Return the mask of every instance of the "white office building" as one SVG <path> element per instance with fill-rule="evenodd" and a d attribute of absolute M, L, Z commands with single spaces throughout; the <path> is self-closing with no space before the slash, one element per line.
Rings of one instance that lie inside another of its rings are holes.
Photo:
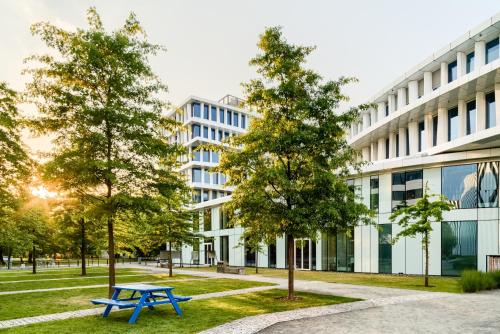
<path fill-rule="evenodd" d="M 402 238 L 393 246 L 390 238 L 400 231 L 400 226 L 390 223 L 389 216 L 402 201 L 411 204 L 421 197 L 426 183 L 433 194 L 445 194 L 454 204 L 454 210 L 444 213 L 444 221 L 433 223 L 430 245 L 430 275 L 457 275 L 465 268 L 487 269 L 487 255 L 500 255 L 500 210 L 498 197 L 500 149 L 500 108 L 494 102 L 500 100 L 500 60 L 499 55 L 500 13 L 465 34 L 408 71 L 369 101 L 377 107 L 363 113 L 361 123 L 352 125 L 349 131 L 349 143 L 361 152 L 363 160 L 370 161 L 361 174 L 353 175 L 349 182 L 360 195 L 365 204 L 377 212 L 375 219 L 378 226 L 358 226 L 351 234 L 321 235 L 315 242 L 308 240 L 297 243 L 295 261 L 296 269 L 388 273 L 422 274 L 425 266 L 420 238 Z M 203 152 L 190 161 L 187 157 L 183 169 L 190 179 L 198 201 L 195 208 L 200 210 L 200 227 L 206 237 L 200 244 L 200 263 L 206 263 L 206 250 L 215 251 L 216 260 L 223 260 L 238 266 L 255 264 L 256 255 L 245 250 L 240 241 L 241 228 L 227 229 L 225 215 L 221 213 L 220 204 L 226 200 L 231 189 L 224 189 L 220 174 L 217 183 L 206 169 L 218 162 Z M 248 126 L 249 113 L 227 103 L 216 103 L 192 97 L 182 105 L 182 120 L 189 130 L 177 138 L 191 148 L 200 142 L 219 140 L 218 133 L 239 134 Z M 275 245 L 268 246 L 258 257 L 258 266 L 283 268 L 287 267 L 285 252 L 286 239 L 278 238 Z M 232 121 L 211 118 L 212 114 L 218 116 L 221 110 L 233 112 Z M 234 124 L 234 113 L 240 116 L 239 123 Z M 241 123 L 245 114 L 245 126 Z"/>

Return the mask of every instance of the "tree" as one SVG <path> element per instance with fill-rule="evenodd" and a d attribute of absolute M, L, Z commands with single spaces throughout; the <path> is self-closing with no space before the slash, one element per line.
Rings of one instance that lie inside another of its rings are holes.
<path fill-rule="evenodd" d="M 425 255 L 425 264 L 424 283 L 425 287 L 429 287 L 429 251 L 430 233 L 433 231 L 431 223 L 442 221 L 442 212 L 452 210 L 453 204 L 448 201 L 444 195 L 430 195 L 427 183 L 422 198 L 418 199 L 414 205 L 406 206 L 401 207 L 391 214 L 390 219 L 391 222 L 397 222 L 403 229 L 394 237 L 392 242 L 395 243 L 400 237 L 414 237 L 417 235 L 422 235 L 422 245 Z M 435 198 L 435 200 L 430 199 Z"/>
<path fill-rule="evenodd" d="M 9 236 L 10 232 L 7 230 L 14 227 L 11 218 L 19 203 L 16 198 L 20 195 L 21 191 L 22 185 L 28 178 L 31 171 L 32 164 L 21 141 L 20 132 L 23 121 L 17 108 L 18 94 L 13 90 L 8 87 L 6 83 L 0 81 L 0 263 L 4 263 L 3 258 L 3 252 L 4 250 L 11 254 L 8 248 L 12 240 Z"/>
<path fill-rule="evenodd" d="M 306 58 L 315 48 L 289 44 L 282 35 L 281 28 L 266 28 L 258 44 L 261 53 L 251 60 L 250 64 L 257 67 L 257 72 L 261 77 L 244 84 L 246 92 L 246 104 L 257 111 L 259 115 L 252 119 L 248 132 L 240 136 L 230 137 L 229 148 L 219 147 L 222 152 L 219 166 L 215 170 L 229 175 L 227 185 L 236 187 L 227 206 L 229 211 L 238 212 L 235 222 L 243 227 L 264 234 L 269 241 L 285 235 L 287 239 L 288 273 L 288 299 L 294 299 L 294 238 L 316 238 L 318 231 L 326 231 L 334 228 L 341 230 L 370 220 L 370 211 L 359 202 L 346 183 L 346 177 L 359 169 L 358 153 L 346 143 L 346 129 L 359 119 L 360 110 L 368 109 L 368 105 L 354 107 L 342 113 L 337 110 L 342 102 L 346 102 L 349 98 L 341 93 L 342 87 L 356 80 L 342 77 L 336 81 L 324 81 L 318 73 L 305 67 Z"/>
<path fill-rule="evenodd" d="M 27 59 L 31 66 L 24 71 L 33 78 L 27 85 L 27 99 L 36 105 L 41 115 L 31 122 L 36 132 L 53 134 L 55 147 L 45 172 L 49 178 L 58 180 L 64 190 L 78 193 L 87 200 L 94 202 L 101 221 L 105 222 L 108 238 L 109 272 L 109 295 L 115 282 L 115 240 L 114 235 L 115 221 L 121 210 L 132 210 L 139 205 L 144 196 L 156 196 L 155 190 L 151 185 L 156 182 L 161 159 L 175 155 L 182 151 L 180 145 L 170 144 L 164 134 L 166 129 L 174 126 L 174 122 L 167 119 L 161 113 L 167 104 L 160 96 L 168 90 L 154 73 L 149 63 L 149 57 L 164 49 L 160 46 L 149 42 L 135 14 L 131 13 L 121 28 L 112 32 L 106 32 L 95 8 L 90 8 L 87 15 L 88 29 L 66 30 L 45 22 L 34 24 L 31 28 L 34 35 L 38 35 L 56 55 L 34 55 Z"/>

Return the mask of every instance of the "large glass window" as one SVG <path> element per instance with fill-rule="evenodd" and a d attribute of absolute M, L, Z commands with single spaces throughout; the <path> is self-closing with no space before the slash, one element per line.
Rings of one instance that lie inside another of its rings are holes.
<path fill-rule="evenodd" d="M 195 102 L 197 103 L 192 103 L 192 107 L 191 116 L 194 117 L 201 117 L 201 108 L 200 103 Z"/>
<path fill-rule="evenodd" d="M 226 117 L 227 115 L 227 124 L 230 125 L 232 124 L 232 114 L 231 110 L 227 110 Z"/>
<path fill-rule="evenodd" d="M 499 38 L 495 38 L 495 39 L 487 43 L 486 44 L 486 55 L 485 53 L 486 59 L 485 58 L 486 64 L 487 64 L 499 58 Z"/>
<path fill-rule="evenodd" d="M 406 135 L 405 136 L 406 151 L 405 154 L 407 157 L 410 153 L 410 146 L 409 141 L 410 143 L 409 136 L 409 130 L 407 127 L 405 130 Z"/>
<path fill-rule="evenodd" d="M 219 111 L 219 121 L 220 123 L 224 123 L 225 121 L 225 110 L 222 108 L 220 108 Z"/>
<path fill-rule="evenodd" d="M 192 124 L 192 138 L 198 137 L 200 136 L 200 132 L 201 130 L 200 125 L 196 124 Z"/>
<path fill-rule="evenodd" d="M 448 82 L 451 82 L 457 79 L 457 61 L 455 61 L 453 62 L 448 64 Z"/>
<path fill-rule="evenodd" d="M 201 169 L 199 168 L 193 168 L 192 171 L 192 182 L 201 182 Z"/>
<path fill-rule="evenodd" d="M 206 104 L 204 104 L 204 107 L 203 118 L 207 120 L 209 119 L 209 106 Z"/>
<path fill-rule="evenodd" d="M 203 172 L 203 182 L 207 184 L 210 184 L 210 171 L 209 173 L 208 169 L 204 169 Z"/>
<path fill-rule="evenodd" d="M 219 161 L 219 153 L 216 151 L 212 151 L 211 154 L 211 162 L 214 163 L 218 163 Z"/>
<path fill-rule="evenodd" d="M 204 209 L 203 213 L 204 231 L 211 231 L 212 229 L 211 222 L 212 224 L 212 213 L 210 208 L 205 208 L 207 209 Z"/>
<path fill-rule="evenodd" d="M 227 211 L 221 208 L 219 211 L 219 227 L 222 231 L 222 229 L 227 229 L 228 227 L 228 220 L 229 222 Z"/>
<path fill-rule="evenodd" d="M 225 262 L 228 263 L 229 261 L 229 236 L 221 236 L 220 239 L 220 260 Z"/>
<path fill-rule="evenodd" d="M 217 108 L 215 106 L 211 106 L 211 121 L 215 121 L 214 122 L 217 120 Z"/>
<path fill-rule="evenodd" d="M 241 128 L 245 129 L 246 127 L 246 115 L 242 114 L 241 117 Z"/>
<path fill-rule="evenodd" d="M 210 151 L 207 150 L 203 150 L 203 162 L 210 162 Z"/>
<path fill-rule="evenodd" d="M 420 122 L 418 126 L 419 131 L 418 132 L 418 151 L 420 152 L 424 150 L 425 150 L 425 126 L 424 122 Z"/>
<path fill-rule="evenodd" d="M 437 144 L 437 138 L 438 120 L 438 116 L 434 116 L 433 119 L 433 146 L 436 146 Z"/>
<path fill-rule="evenodd" d="M 256 265 L 256 254 L 254 250 L 251 247 L 247 246 L 249 241 L 245 240 L 245 266 L 251 267 L 255 267 Z"/>
<path fill-rule="evenodd" d="M 475 70 L 474 69 L 475 56 L 474 52 L 470 52 L 472 53 L 467 54 L 466 59 L 466 73 L 469 73 Z"/>
<path fill-rule="evenodd" d="M 337 235 L 337 271 L 352 272 L 354 271 L 354 240 L 352 236 L 354 231 L 350 231 L 350 233 L 340 232 Z"/>
<path fill-rule="evenodd" d="M 423 175 L 422 170 L 413 171 L 396 173 L 392 173 L 392 202 L 391 206 L 393 211 L 400 207 L 404 205 L 411 205 L 415 204 L 416 200 L 422 197 L 423 193 Z"/>
<path fill-rule="evenodd" d="M 209 137 L 209 128 L 205 126 L 203 128 L 203 137 L 208 139 Z"/>
<path fill-rule="evenodd" d="M 202 200 L 204 201 L 208 201 L 209 199 L 209 191 L 207 190 L 203 190 L 202 195 Z"/>
<path fill-rule="evenodd" d="M 201 201 L 201 190 L 199 189 L 194 189 L 193 192 L 193 202 L 196 203 L 200 203 Z"/>
<path fill-rule="evenodd" d="M 375 211 L 378 212 L 379 206 L 379 177 L 377 176 L 371 176 L 370 179 L 370 209 Z"/>
<path fill-rule="evenodd" d="M 212 128 L 211 129 L 211 140 L 216 140 L 216 130 Z"/>
<path fill-rule="evenodd" d="M 478 194 L 478 207 L 483 208 L 498 207 L 498 162 L 487 162 L 483 163 L 478 163 L 478 185 L 479 189 Z"/>
<path fill-rule="evenodd" d="M 385 158 L 388 159 L 389 159 L 390 155 L 390 142 L 388 137 L 385 141 Z"/>
<path fill-rule="evenodd" d="M 273 244 L 269 244 L 268 249 L 268 267 L 271 268 L 276 268 L 276 262 L 277 256 L 276 245 L 275 243 Z"/>
<path fill-rule="evenodd" d="M 449 110 L 448 111 L 448 141 L 455 140 L 458 136 L 459 119 L 458 116 L 458 107 L 457 109 L 456 107 Z"/>
<path fill-rule="evenodd" d="M 330 233 L 322 233 L 322 269 L 326 271 L 337 271 L 337 248 L 336 243 L 337 235 Z"/>
<path fill-rule="evenodd" d="M 467 113 L 466 118 L 467 116 L 466 125 L 466 134 L 468 135 L 476 132 L 476 101 L 471 101 L 467 103 L 466 108 Z"/>
<path fill-rule="evenodd" d="M 388 273 L 388 274 L 392 273 L 392 224 L 380 224 L 379 227 L 379 273 Z"/>
<path fill-rule="evenodd" d="M 442 169 L 442 194 L 445 195 L 453 204 L 456 209 L 464 208 L 477 208 L 477 186 L 476 182 L 477 166 L 476 164 L 470 164 L 468 165 L 464 165 L 444 167 Z"/>
<path fill-rule="evenodd" d="M 193 155 L 193 161 L 201 161 L 201 154 L 200 150 L 197 149 L 197 147 L 193 147 L 192 149 Z"/>
<path fill-rule="evenodd" d="M 400 156 L 399 147 L 399 134 L 396 134 L 396 157 L 399 157 Z"/>
<path fill-rule="evenodd" d="M 477 269 L 477 221 L 455 221 L 451 222 L 441 222 L 441 267 L 442 275 L 459 276 L 464 269 Z"/>
<path fill-rule="evenodd" d="M 486 129 L 493 127 L 496 125 L 496 113 L 495 96 L 494 92 L 493 92 L 486 95 Z"/>
<path fill-rule="evenodd" d="M 239 114 L 235 112 L 233 114 L 233 126 L 238 127 L 239 125 Z"/>

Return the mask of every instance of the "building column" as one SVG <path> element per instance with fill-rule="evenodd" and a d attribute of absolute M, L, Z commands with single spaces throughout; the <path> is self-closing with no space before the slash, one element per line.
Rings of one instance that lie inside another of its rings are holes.
<path fill-rule="evenodd" d="M 477 92 L 476 93 L 476 127 L 477 127 L 476 131 L 480 131 L 485 129 L 486 123 L 486 108 L 485 93 L 480 91 L 479 91 Z"/>
<path fill-rule="evenodd" d="M 385 116 L 385 106 L 386 106 L 385 102 L 381 102 L 377 104 L 377 114 L 378 120 L 382 120 Z"/>
<path fill-rule="evenodd" d="M 424 72 L 424 91 L 423 93 L 424 95 L 432 93 L 432 72 L 428 71 L 426 72 Z"/>
<path fill-rule="evenodd" d="M 466 74 L 466 56 L 464 52 L 457 52 L 457 78 L 459 78 Z"/>
<path fill-rule="evenodd" d="M 399 128 L 399 156 L 402 157 L 406 156 L 406 139 L 407 141 L 406 134 L 406 128 Z"/>
<path fill-rule="evenodd" d="M 425 148 L 428 149 L 433 147 L 433 115 L 429 113 L 425 114 L 424 118 L 425 136 Z"/>
<path fill-rule="evenodd" d="M 448 121 L 447 117 L 448 115 L 448 111 L 446 108 L 440 107 L 438 109 L 438 119 L 437 140 L 437 145 L 445 144 L 448 140 Z"/>
<path fill-rule="evenodd" d="M 188 117 L 185 118 L 185 122 L 186 121 L 192 118 L 191 109 L 192 111 L 191 103 L 187 103 L 186 106 L 186 114 L 184 114 Z"/>
<path fill-rule="evenodd" d="M 369 110 L 371 111 L 370 112 L 371 124 L 375 124 L 377 121 L 377 110 L 373 108 Z"/>
<path fill-rule="evenodd" d="M 408 130 L 409 138 L 406 139 L 409 140 L 410 155 L 412 156 L 418 153 L 418 138 L 419 140 L 418 131 L 418 122 L 414 121 L 408 123 Z"/>
<path fill-rule="evenodd" d="M 496 123 L 495 127 L 496 126 L 500 125 L 500 83 L 495 83 L 494 90 L 495 88 L 495 105 Z"/>
<path fill-rule="evenodd" d="M 382 160 L 386 159 L 386 138 L 379 138 L 378 141 L 378 147 L 377 151 L 378 155 L 378 160 Z"/>
<path fill-rule="evenodd" d="M 414 80 L 408 83 L 408 96 L 409 104 L 410 104 L 418 99 L 418 81 Z"/>
<path fill-rule="evenodd" d="M 479 41 L 475 42 L 474 56 L 474 60 L 475 64 L 474 63 L 474 68 L 477 72 L 481 67 L 485 65 L 485 53 L 486 49 L 484 40 L 481 41 Z"/>
<path fill-rule="evenodd" d="M 370 156 L 370 147 L 368 146 L 362 148 L 362 160 L 367 162 L 371 161 Z"/>
<path fill-rule="evenodd" d="M 448 83 L 448 65 L 446 62 L 442 62 L 441 64 L 440 79 L 440 88 Z"/>
<path fill-rule="evenodd" d="M 396 143 L 397 145 L 396 137 L 396 133 L 390 133 L 389 138 L 389 158 L 395 158 L 396 156 Z"/>
<path fill-rule="evenodd" d="M 458 100 L 458 116 L 459 120 L 458 135 L 459 138 L 465 136 L 466 134 L 467 115 L 466 114 L 466 102 L 463 100 Z"/>
<path fill-rule="evenodd" d="M 377 161 L 378 159 L 378 151 L 377 153 L 378 143 L 376 142 L 372 142 L 370 145 L 370 151 L 371 161 Z"/>
<path fill-rule="evenodd" d="M 397 89 L 397 110 L 401 110 L 406 104 L 406 88 L 404 87 Z"/>
<path fill-rule="evenodd" d="M 388 97 L 388 104 L 389 114 L 390 114 L 396 111 L 396 99 L 394 94 L 389 94 Z"/>
<path fill-rule="evenodd" d="M 370 126 L 370 115 L 369 110 L 364 110 L 362 113 L 362 127 L 363 131 L 368 129 Z"/>

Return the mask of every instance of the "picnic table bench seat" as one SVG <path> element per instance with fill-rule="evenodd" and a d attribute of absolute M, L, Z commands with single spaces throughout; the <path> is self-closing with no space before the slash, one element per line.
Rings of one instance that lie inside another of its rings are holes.
<path fill-rule="evenodd" d="M 192 299 L 192 297 L 180 296 L 174 295 L 175 300 L 178 302 L 188 301 Z M 169 298 L 169 296 L 165 294 L 158 293 L 154 293 L 153 295 L 152 293 L 152 297 Z"/>
<path fill-rule="evenodd" d="M 129 308 L 137 306 L 137 302 L 133 302 L 132 300 L 116 300 L 104 298 L 100 299 L 96 299 L 91 301 L 94 305 L 107 305 L 116 306 L 121 309 L 124 308 Z M 138 300 L 134 298 L 133 300 Z"/>

